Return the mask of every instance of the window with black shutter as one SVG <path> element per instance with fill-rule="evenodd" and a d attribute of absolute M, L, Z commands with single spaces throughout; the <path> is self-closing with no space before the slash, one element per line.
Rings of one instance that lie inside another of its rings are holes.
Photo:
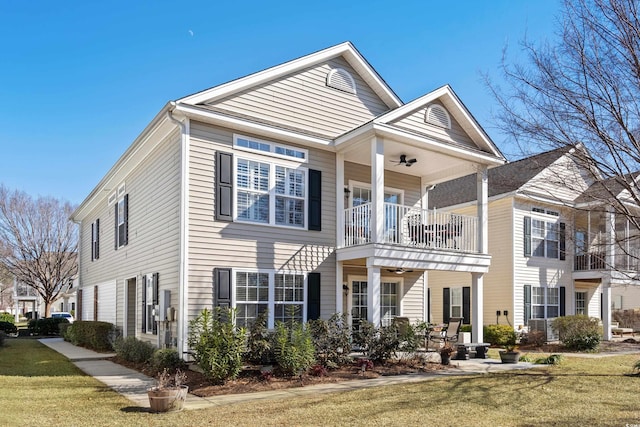
<path fill-rule="evenodd" d="M 229 153 L 216 152 L 216 171 L 215 194 L 216 199 L 215 204 L 215 219 L 221 221 L 233 221 L 233 155 Z"/>
<path fill-rule="evenodd" d="M 91 260 L 93 261 L 99 259 L 99 238 L 100 236 L 99 231 L 100 219 L 96 219 L 96 221 L 92 224 L 91 229 L 92 233 L 91 240 Z"/>
<path fill-rule="evenodd" d="M 128 205 L 129 198 L 127 193 L 123 198 L 119 200 L 117 204 L 115 204 L 115 248 L 116 250 L 120 247 L 124 246 L 128 244 L 128 229 L 129 203 Z"/>
<path fill-rule="evenodd" d="M 321 201 L 322 197 L 322 176 L 321 171 L 309 169 L 309 174 L 308 207 L 309 215 L 308 230 L 321 231 L 321 215 L 322 205 Z"/>

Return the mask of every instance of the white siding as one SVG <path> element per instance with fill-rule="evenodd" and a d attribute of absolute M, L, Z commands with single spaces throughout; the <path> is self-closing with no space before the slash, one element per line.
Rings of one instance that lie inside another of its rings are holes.
<path fill-rule="evenodd" d="M 102 321 L 116 324 L 116 314 L 117 310 L 116 303 L 116 281 L 111 282 L 98 285 L 98 315 L 97 317 L 98 321 Z"/>
<path fill-rule="evenodd" d="M 582 173 L 582 169 L 570 156 L 562 156 L 551 165 L 526 183 L 521 189 L 522 192 L 529 192 L 536 193 L 553 200 L 572 201 L 588 188 L 587 177 Z"/>
<path fill-rule="evenodd" d="M 335 311 L 335 192 L 335 154 L 310 148 L 308 169 L 322 170 L 322 232 L 235 222 L 214 221 L 214 184 L 216 151 L 232 152 L 232 131 L 192 122 L 190 164 L 189 290 L 189 316 L 195 316 L 204 308 L 211 307 L 213 302 L 212 283 L 212 269 L 218 267 L 263 269 L 299 272 L 319 272 L 321 276 L 321 316 L 326 318 Z"/>
<path fill-rule="evenodd" d="M 94 320 L 94 286 L 83 287 L 82 298 L 82 309 L 81 320 L 90 321 Z"/>
<path fill-rule="evenodd" d="M 612 286 L 612 301 L 616 301 L 616 298 L 622 299 L 622 305 L 621 309 L 626 310 L 640 309 L 640 286 L 627 285 L 629 286 Z"/>
<path fill-rule="evenodd" d="M 262 120 L 319 134 L 329 137 L 335 137 L 351 129 L 367 122 L 389 109 L 356 73 L 344 59 L 336 58 L 325 63 L 294 73 L 234 95 L 211 103 L 210 105 L 229 111 L 251 116 Z M 357 91 L 355 95 L 326 86 L 326 77 L 330 70 L 336 68 L 341 68 L 349 72 L 355 80 Z"/>

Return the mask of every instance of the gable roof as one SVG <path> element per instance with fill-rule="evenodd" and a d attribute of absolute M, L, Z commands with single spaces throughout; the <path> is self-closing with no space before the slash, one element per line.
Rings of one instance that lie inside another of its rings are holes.
<path fill-rule="evenodd" d="M 493 168 L 488 170 L 488 197 L 491 197 L 516 191 L 541 172 L 575 147 L 567 146 L 549 151 Z M 457 179 L 441 183 L 429 192 L 429 207 L 437 208 L 451 206 L 477 200 L 476 177 L 475 173 Z"/>
<path fill-rule="evenodd" d="M 625 190 L 628 190 L 628 182 L 635 181 L 637 186 L 637 181 L 640 176 L 640 172 L 635 172 L 621 176 L 613 176 L 603 180 L 596 181 L 576 199 L 576 203 L 580 204 L 584 203 L 605 201 L 620 197 Z"/>
<path fill-rule="evenodd" d="M 229 82 L 182 98 L 175 102 L 194 105 L 213 101 L 243 90 L 318 64 L 324 61 L 341 56 L 352 66 L 379 97 L 392 109 L 403 105 L 402 101 L 368 62 L 353 45 L 349 41 L 301 57 Z"/>

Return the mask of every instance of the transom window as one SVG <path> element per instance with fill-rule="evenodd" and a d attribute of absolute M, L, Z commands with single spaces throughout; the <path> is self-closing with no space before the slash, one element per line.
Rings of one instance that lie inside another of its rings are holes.
<path fill-rule="evenodd" d="M 268 312 L 268 327 L 272 329 L 277 321 L 285 322 L 291 320 L 301 322 L 305 321 L 305 274 L 265 272 L 254 272 L 236 271 L 235 276 L 235 296 L 236 322 L 237 326 L 250 327 L 260 313 Z"/>
<path fill-rule="evenodd" d="M 559 313 L 559 288 L 535 287 L 531 287 L 531 312 L 532 318 L 536 319 L 553 318 L 558 317 Z"/>
<path fill-rule="evenodd" d="M 268 154 L 302 162 L 306 162 L 308 155 L 308 151 L 304 149 L 299 148 L 262 140 L 236 135 L 234 135 L 234 147 L 248 151 L 259 152 L 263 154 Z"/>

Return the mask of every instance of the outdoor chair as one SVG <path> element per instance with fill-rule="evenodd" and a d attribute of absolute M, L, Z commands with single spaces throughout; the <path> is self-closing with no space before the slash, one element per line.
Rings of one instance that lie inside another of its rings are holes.
<path fill-rule="evenodd" d="M 429 334 L 428 341 L 437 344 L 438 348 L 443 346 L 447 344 L 455 344 L 458 340 L 460 330 L 463 320 L 462 318 L 451 318 L 448 323 L 447 326 L 440 331 L 433 331 Z"/>

